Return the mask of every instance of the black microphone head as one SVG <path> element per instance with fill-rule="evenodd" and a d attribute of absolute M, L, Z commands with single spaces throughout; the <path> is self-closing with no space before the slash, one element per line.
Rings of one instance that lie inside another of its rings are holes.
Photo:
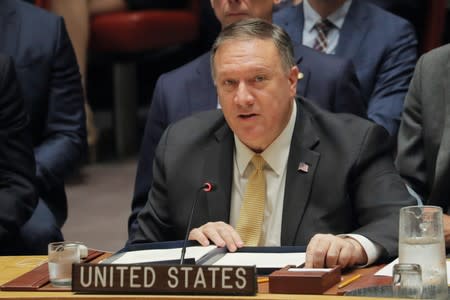
<path fill-rule="evenodd" d="M 210 192 L 216 189 L 216 185 L 214 183 L 210 182 L 205 182 L 202 186 L 203 191 L 206 192 Z"/>

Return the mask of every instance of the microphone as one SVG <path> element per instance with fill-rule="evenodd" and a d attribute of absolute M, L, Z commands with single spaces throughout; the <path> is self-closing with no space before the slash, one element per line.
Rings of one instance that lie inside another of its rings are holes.
<path fill-rule="evenodd" d="M 191 228 L 192 218 L 193 220 L 193 214 L 201 192 L 210 193 L 208 192 L 214 191 L 216 187 L 213 183 L 209 182 L 206 182 L 202 184 L 202 185 L 197 191 L 196 197 L 193 202 L 189 216 L 188 223 L 186 229 L 186 234 L 183 242 L 183 246 L 181 251 L 180 264 L 181 265 L 184 263 L 187 244 L 188 239 Z"/>

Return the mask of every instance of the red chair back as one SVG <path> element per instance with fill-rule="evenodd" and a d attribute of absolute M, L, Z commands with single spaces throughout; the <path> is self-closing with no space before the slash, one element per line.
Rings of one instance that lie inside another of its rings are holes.
<path fill-rule="evenodd" d="M 90 48 L 97 51 L 133 53 L 148 50 L 155 49 L 177 45 L 193 41 L 198 38 L 199 34 L 200 5 L 199 0 L 192 0 L 189 9 L 169 10 L 160 10 L 154 9 L 129 11 L 101 14 L 91 17 L 91 29 Z"/>
<path fill-rule="evenodd" d="M 35 0 L 35 5 L 36 5 L 42 8 L 49 9 L 50 7 L 50 1 L 52 0 Z"/>
<path fill-rule="evenodd" d="M 424 21 L 425 26 L 423 34 L 423 39 L 420 51 L 424 53 L 442 45 L 443 34 L 445 28 L 446 6 L 446 0 L 428 0 L 427 3 L 428 7 L 427 10 L 427 14 L 425 22 Z"/>

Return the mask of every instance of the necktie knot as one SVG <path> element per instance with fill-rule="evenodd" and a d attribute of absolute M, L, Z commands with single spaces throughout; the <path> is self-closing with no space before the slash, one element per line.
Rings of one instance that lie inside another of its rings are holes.
<path fill-rule="evenodd" d="M 257 154 L 252 157 L 251 161 L 253 165 L 257 171 L 262 171 L 264 166 L 265 162 L 264 158 L 261 155 Z"/>
<path fill-rule="evenodd" d="M 326 35 L 327 35 L 329 31 L 333 28 L 334 25 L 327 19 L 322 19 L 316 23 L 314 27 L 317 29 L 315 30 L 321 31 Z"/>

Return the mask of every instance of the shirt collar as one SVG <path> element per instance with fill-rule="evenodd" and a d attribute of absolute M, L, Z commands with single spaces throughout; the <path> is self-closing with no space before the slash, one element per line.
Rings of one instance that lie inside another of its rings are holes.
<path fill-rule="evenodd" d="M 349 10 L 352 0 L 346 0 L 343 5 L 334 12 L 327 17 L 327 18 L 333 25 L 339 29 L 341 29 L 345 20 L 345 18 Z M 309 0 L 305 0 L 303 6 L 304 10 L 305 22 L 305 29 L 309 32 L 313 30 L 316 23 L 321 20 L 321 16 L 309 5 Z"/>
<path fill-rule="evenodd" d="M 297 113 L 297 107 L 296 102 L 294 99 L 292 112 L 288 123 L 281 133 L 261 154 L 269 167 L 279 176 L 281 176 L 287 162 L 287 158 L 289 154 L 290 146 L 294 130 Z M 235 158 L 240 176 L 243 176 L 248 165 L 255 153 L 240 141 L 238 137 L 234 134 L 235 146 Z"/>

